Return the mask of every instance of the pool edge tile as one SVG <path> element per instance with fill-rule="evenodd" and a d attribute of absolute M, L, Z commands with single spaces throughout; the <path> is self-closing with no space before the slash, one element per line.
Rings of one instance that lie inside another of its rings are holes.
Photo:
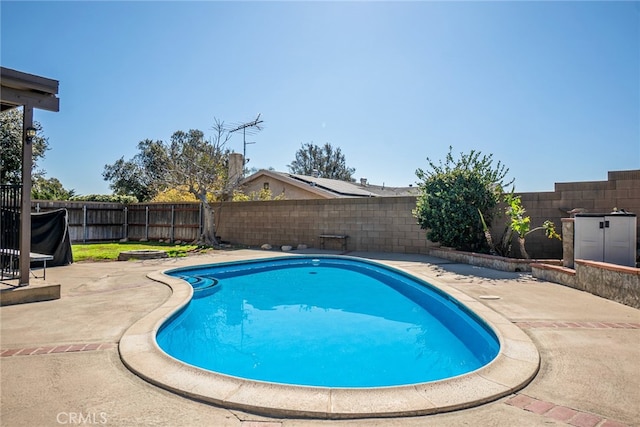
<path fill-rule="evenodd" d="M 504 396 L 510 392 L 510 388 L 486 378 L 477 373 L 474 373 L 441 381 L 430 383 L 419 384 L 415 386 L 417 391 L 427 399 L 432 402 L 438 407 L 439 412 L 452 411 L 472 407 L 495 400 Z"/>
<path fill-rule="evenodd" d="M 225 403 L 239 409 L 243 409 L 255 412 L 259 408 L 260 413 L 271 416 L 287 416 L 321 418 L 328 418 L 330 413 L 331 389 L 319 387 L 303 387 L 253 381 L 243 381 L 243 384 L 232 394 L 225 399 Z"/>
<path fill-rule="evenodd" d="M 364 418 L 379 417 L 428 415 L 437 411 L 437 406 L 418 391 L 412 386 L 362 389 L 331 389 L 331 418 L 335 419 L 346 418 Z"/>

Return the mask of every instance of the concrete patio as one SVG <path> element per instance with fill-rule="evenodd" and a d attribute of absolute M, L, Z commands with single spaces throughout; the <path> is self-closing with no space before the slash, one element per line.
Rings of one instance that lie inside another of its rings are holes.
<path fill-rule="evenodd" d="M 308 419 L 276 419 L 196 402 L 155 386 L 136 376 L 123 365 L 118 350 L 120 338 L 130 326 L 162 304 L 170 295 L 170 288 L 146 277 L 148 273 L 174 267 L 279 255 L 275 252 L 239 250 L 217 252 L 184 258 L 121 262 L 81 263 L 47 269 L 47 282 L 61 284 L 61 298 L 57 300 L 0 307 L 1 330 L 0 339 L 1 401 L 0 424 L 4 426 L 47 426 L 85 424 L 120 426 L 136 425 L 278 427 L 336 425 L 365 426 L 536 426 L 541 425 L 614 426 L 640 425 L 640 310 L 556 284 L 533 279 L 529 273 L 510 273 L 462 264 L 426 256 L 383 253 L 349 253 L 401 268 L 425 280 L 432 279 L 450 286 L 489 307 L 522 329 L 537 346 L 541 359 L 540 371 L 530 384 L 513 394 L 474 408 L 427 416 L 336 421 Z M 32 286 L 42 285 L 35 280 Z"/>

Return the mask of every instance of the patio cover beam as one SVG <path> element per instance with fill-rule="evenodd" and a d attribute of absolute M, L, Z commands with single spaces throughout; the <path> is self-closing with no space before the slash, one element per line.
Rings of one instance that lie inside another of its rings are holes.
<path fill-rule="evenodd" d="M 59 109 L 59 100 L 58 98 L 36 92 L 27 92 L 12 88 L 3 86 L 2 89 L 2 96 L 3 110 L 5 105 L 12 105 L 15 107 L 28 105 L 34 108 L 57 112 Z"/>
<path fill-rule="evenodd" d="M 37 108 L 55 112 L 59 111 L 59 99 L 57 97 L 59 86 L 59 81 L 3 67 L 0 67 L 0 77 L 2 105 L 2 110 L 28 105 Z"/>
<path fill-rule="evenodd" d="M 20 286 L 28 286 L 30 278 L 31 225 L 31 193 L 32 181 L 31 172 L 33 160 L 32 143 L 26 138 L 26 130 L 33 126 L 33 109 L 37 108 L 55 112 L 59 111 L 58 81 L 6 68 L 0 66 L 0 101 L 1 111 L 23 106 L 22 166 L 22 191 L 20 219 L 21 223 L 20 229 L 19 248 L 21 255 L 19 259 Z"/>

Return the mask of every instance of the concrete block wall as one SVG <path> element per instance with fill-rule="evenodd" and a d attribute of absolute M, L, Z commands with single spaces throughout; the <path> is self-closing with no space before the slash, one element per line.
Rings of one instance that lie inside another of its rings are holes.
<path fill-rule="evenodd" d="M 426 230 L 421 230 L 411 212 L 415 208 L 416 197 L 386 197 L 382 198 L 359 198 L 320 200 L 285 200 L 281 201 L 224 203 L 218 214 L 218 234 L 225 240 L 233 243 L 257 246 L 267 243 L 278 246 L 304 244 L 314 247 L 321 246 L 317 235 L 325 233 L 349 235 L 348 249 L 362 251 L 385 251 L 405 253 L 427 253 L 427 249 L 438 245 L 426 241 Z M 571 216 L 566 212 L 578 207 L 591 212 L 610 212 L 615 206 L 640 215 L 640 170 L 609 172 L 607 181 L 557 183 L 553 192 L 521 193 L 522 203 L 531 219 L 531 228 L 541 226 L 547 219 L 554 222 L 558 233 L 562 231 L 562 219 Z M 526 239 L 526 248 L 532 258 L 545 259 L 563 259 L 563 244 L 559 240 L 546 238 L 543 230 L 531 233 Z M 502 234 L 506 218 L 495 219 L 492 231 L 495 240 Z M 339 249 L 341 242 L 328 240 L 325 247 Z M 518 245 L 514 242 L 513 248 L 514 256 L 518 256 Z"/>
<path fill-rule="evenodd" d="M 408 253 L 428 253 L 427 249 L 438 245 L 426 241 L 426 230 L 421 230 L 411 212 L 416 206 L 416 196 L 391 197 L 235 202 L 215 203 L 217 232 L 223 240 L 242 245 L 259 246 L 265 243 L 279 246 L 305 244 L 312 247 L 320 247 L 319 234 L 349 234 L 348 250 Z M 640 170 L 609 172 L 607 181 L 557 183 L 553 192 L 521 193 L 522 203 L 531 219 L 531 228 L 541 226 L 546 219 L 554 222 L 559 234 L 562 228 L 562 219 L 569 218 L 568 209 L 581 208 L 593 213 L 608 213 L 615 207 L 640 215 Z M 33 211 L 64 207 L 69 209 L 70 232 L 72 241 L 81 241 L 83 237 L 83 206 L 90 206 L 91 213 L 87 218 L 87 240 L 116 240 L 125 237 L 135 240 L 144 237 L 145 227 L 131 225 L 124 237 L 123 214 L 124 205 L 103 203 L 32 201 Z M 148 206 L 154 211 L 149 238 L 169 238 L 171 229 L 175 229 L 174 238 L 189 241 L 198 238 L 200 225 L 198 203 L 172 204 L 152 204 L 134 204 L 128 207 L 131 213 L 128 223 L 145 223 L 133 213 Z M 537 231 L 526 237 L 526 247 L 530 257 L 540 259 L 563 259 L 563 242 L 546 238 L 543 231 Z M 492 231 L 495 241 L 501 236 L 505 222 L 505 217 L 495 219 Z M 327 241 L 325 247 L 339 249 L 341 241 Z M 513 248 L 514 256 L 518 256 L 518 245 L 514 242 Z M 640 218 L 637 235 L 640 239 Z"/>
<path fill-rule="evenodd" d="M 531 228 L 541 226 L 546 219 L 554 221 L 557 233 L 561 232 L 562 223 L 561 218 L 569 218 L 568 210 L 577 209 L 584 209 L 588 212 L 595 213 L 610 213 L 614 207 L 638 214 L 640 217 L 640 170 L 608 172 L 608 181 L 592 181 L 555 184 L 555 191 L 549 192 L 520 193 L 523 206 L 531 218 Z M 562 242 L 556 239 L 547 239 L 543 231 L 537 231 L 526 237 L 526 247 L 531 258 L 562 258 Z M 496 231 L 502 223 L 498 221 L 494 227 Z M 640 236 L 640 220 L 638 226 L 638 236 Z"/>
<path fill-rule="evenodd" d="M 290 200 L 223 203 L 217 212 L 218 225 L 217 232 L 223 240 L 235 244 L 258 246 L 267 243 L 275 246 L 290 245 L 295 247 L 301 243 L 310 247 L 320 247 L 319 234 L 335 234 L 348 235 L 347 245 L 348 251 L 377 251 L 403 253 L 427 253 L 427 248 L 434 245 L 426 239 L 426 232 L 420 228 L 411 212 L 415 207 L 416 197 L 386 197 L 384 198 L 352 198 L 325 200 Z M 341 249 L 342 241 L 325 240 L 325 249 Z"/>

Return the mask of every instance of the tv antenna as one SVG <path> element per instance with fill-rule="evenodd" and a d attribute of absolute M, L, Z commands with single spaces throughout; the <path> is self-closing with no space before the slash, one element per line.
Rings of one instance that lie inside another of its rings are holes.
<path fill-rule="evenodd" d="M 246 157 L 246 146 L 249 144 L 253 144 L 256 142 L 246 142 L 246 134 L 253 135 L 264 128 L 260 125 L 264 122 L 260 118 L 261 114 L 258 114 L 255 120 L 237 125 L 235 128 L 229 131 L 230 134 L 240 130 L 244 131 L 243 132 L 243 177 L 244 175 L 244 165 L 246 165 L 248 161 Z"/>

